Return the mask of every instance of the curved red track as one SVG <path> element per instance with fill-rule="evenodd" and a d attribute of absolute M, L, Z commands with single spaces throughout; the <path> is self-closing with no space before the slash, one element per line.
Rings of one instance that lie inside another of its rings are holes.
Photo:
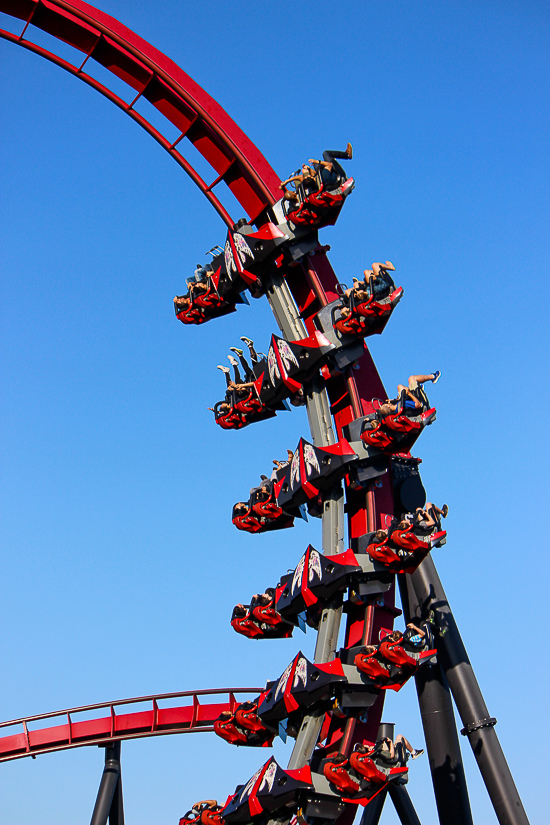
<path fill-rule="evenodd" d="M 16 728 L 16 732 L 0 736 L 0 762 L 55 751 L 95 744 L 99 745 L 123 739 L 140 738 L 177 733 L 208 732 L 213 731 L 213 723 L 223 711 L 234 710 L 239 703 L 234 694 L 247 694 L 258 695 L 262 688 L 222 688 L 211 690 L 191 691 L 135 698 L 74 708 L 0 723 L 0 729 Z M 121 713 L 120 710 L 127 705 L 149 704 L 149 709 Z M 166 707 L 159 707 L 159 702 L 167 702 L 182 699 L 190 700 L 189 704 Z M 78 718 L 93 711 L 106 711 L 104 715 L 94 718 Z M 228 698 L 223 701 L 201 702 L 204 697 Z M 51 725 L 53 719 L 64 719 L 63 723 Z"/>
<path fill-rule="evenodd" d="M 230 216 L 214 190 L 224 183 L 243 207 L 251 220 L 257 220 L 268 205 L 277 201 L 280 180 L 265 158 L 225 111 L 174 62 L 114 18 L 80 0 L 0 0 L 0 11 L 23 21 L 19 35 L 0 29 L 0 36 L 32 51 L 62 67 L 103 94 L 148 131 L 171 155 L 190 176 L 229 226 L 237 219 Z M 132 108 L 143 95 L 180 132 L 176 140 L 170 140 Z M 82 60 L 73 64 L 32 41 L 33 28 L 41 29 L 82 53 Z M 91 58 L 128 85 L 128 99 L 124 100 L 87 72 L 87 63 Z M 212 167 L 213 179 L 205 182 L 185 158 L 184 139 L 192 144 Z"/>

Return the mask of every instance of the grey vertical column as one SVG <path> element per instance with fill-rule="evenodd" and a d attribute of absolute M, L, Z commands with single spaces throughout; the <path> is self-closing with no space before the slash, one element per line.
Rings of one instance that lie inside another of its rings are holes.
<path fill-rule="evenodd" d="M 435 624 L 439 630 L 436 641 L 439 659 L 446 676 L 464 727 L 463 733 L 467 735 L 500 825 L 528 825 L 528 820 L 494 728 L 496 720 L 490 716 L 467 654 L 456 623 L 431 556 L 428 556 L 413 574 L 411 580 L 417 598 L 424 613 L 433 611 Z"/>
<path fill-rule="evenodd" d="M 465 775 L 449 686 L 438 661 L 435 665 L 421 667 L 415 677 L 416 687 L 424 732 L 440 825 L 473 825 Z M 403 574 L 398 577 L 401 601 L 406 622 L 413 621 L 417 623 L 423 618 L 410 576 Z"/>
<path fill-rule="evenodd" d="M 327 394 L 322 380 L 316 379 L 304 386 L 309 424 L 314 444 L 320 447 L 328 446 L 336 442 Z M 279 327 L 287 339 L 291 340 L 307 336 L 307 332 L 298 312 L 287 284 L 281 276 L 276 275 L 267 292 L 269 302 Z M 342 486 L 339 482 L 325 498 L 322 519 L 322 532 L 323 550 L 326 555 L 333 555 L 344 550 L 344 507 Z M 343 609 L 335 603 L 326 605 L 321 617 L 314 658 L 315 663 L 331 662 L 335 654 Z M 304 717 L 288 766 L 289 770 L 299 768 L 308 762 L 316 746 L 324 714 Z"/>

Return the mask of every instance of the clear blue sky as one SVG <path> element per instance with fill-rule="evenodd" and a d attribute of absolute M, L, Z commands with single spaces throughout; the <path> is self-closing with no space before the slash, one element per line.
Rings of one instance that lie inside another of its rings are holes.
<path fill-rule="evenodd" d="M 264 300 L 201 328 L 185 328 L 173 318 L 172 299 L 205 251 L 224 238 L 224 226 L 184 173 L 139 127 L 97 93 L 36 56 L 2 41 L 1 105 L 2 383 L 2 594 L 0 612 L 0 718 L 8 719 L 62 708 L 159 692 L 262 683 L 279 675 L 299 647 L 311 654 L 315 635 L 259 644 L 237 636 L 228 625 L 231 608 L 293 567 L 309 542 L 320 547 L 320 521 L 266 537 L 240 534 L 230 524 L 230 508 L 308 428 L 303 410 L 234 433 L 218 430 L 206 408 L 221 395 L 223 380 L 216 367 L 244 333 L 264 348 L 275 325 Z M 546 539 L 548 452 L 548 5 L 537 0 L 353 1 L 243 4 L 105 0 L 100 7 L 174 59 L 228 111 L 283 177 L 322 149 L 354 144 L 353 174 L 358 184 L 336 226 L 322 231 L 335 271 L 347 282 L 373 261 L 391 259 L 406 296 L 371 351 L 389 391 L 411 373 L 442 369 L 443 378 L 431 393 L 439 418 L 417 444 L 429 499 L 449 503 L 448 542 L 434 557 L 532 824 L 546 822 L 545 757 L 524 759 L 520 747 L 527 733 L 541 746 L 547 734 L 548 543 Z M 212 736 L 179 736 L 122 744 L 127 821 L 133 825 L 174 824 L 196 798 L 224 797 L 260 765 L 261 753 L 234 749 Z M 66 825 L 89 821 L 102 769 L 102 750 L 86 748 L 1 765 L 0 821 L 9 825 Z M 418 747 L 424 740 L 413 686 L 388 699 L 384 715 Z M 409 790 L 423 823 L 436 821 L 426 757 L 411 766 Z M 496 822 L 467 743 L 462 744 L 476 823 Z M 282 764 L 288 760 L 290 743 L 275 748 Z M 398 821 L 389 805 L 382 822 Z"/>

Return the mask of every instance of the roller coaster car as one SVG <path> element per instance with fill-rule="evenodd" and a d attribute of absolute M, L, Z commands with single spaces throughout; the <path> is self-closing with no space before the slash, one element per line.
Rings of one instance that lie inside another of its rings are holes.
<path fill-rule="evenodd" d="M 441 546 L 446 543 L 446 531 L 435 528 L 429 532 L 422 532 L 412 524 L 404 529 L 395 529 L 391 534 L 390 540 L 392 544 L 402 549 L 419 553 L 425 556 L 430 549 Z"/>
<path fill-rule="evenodd" d="M 405 669 L 411 671 L 415 671 L 421 663 L 430 659 L 438 652 L 435 649 L 420 651 L 416 654 L 406 650 L 402 639 L 395 641 L 386 636 L 380 643 L 379 648 L 380 655 L 387 661 L 399 668 Z"/>
<path fill-rule="evenodd" d="M 257 715 L 258 702 L 253 702 L 249 701 L 241 704 L 235 709 L 235 720 L 238 725 L 245 730 L 260 736 L 271 743 L 274 737 L 274 732 L 266 727 Z"/>
<path fill-rule="evenodd" d="M 225 710 L 214 723 L 214 732 L 230 744 L 254 747 L 271 747 L 276 732 L 266 727 L 257 716 L 255 712 L 256 702 L 247 702 L 238 706 L 233 713 Z"/>
<path fill-rule="evenodd" d="M 406 551 L 402 549 L 396 549 L 391 546 L 391 542 L 386 538 L 380 543 L 372 542 L 367 545 L 366 550 L 372 561 L 377 562 L 393 572 L 398 573 L 410 573 L 414 572 L 429 551 L 430 547 L 427 543 L 424 551 Z"/>
<path fill-rule="evenodd" d="M 323 774 L 339 793 L 348 796 L 356 793 L 360 788 L 360 782 L 353 779 L 350 775 L 348 771 L 350 764 L 346 757 L 337 755 L 323 760 L 322 767 Z"/>
<path fill-rule="evenodd" d="M 335 322 L 338 318 L 342 307 L 341 299 L 337 299 L 322 308 L 313 318 L 314 325 L 334 347 L 328 355 L 328 364 L 342 372 L 348 367 L 357 361 L 364 353 L 365 346 L 361 336 L 360 340 L 356 333 L 347 334 L 335 328 Z"/>
<path fill-rule="evenodd" d="M 379 412 L 364 417 L 360 437 L 362 441 L 371 446 L 375 447 L 388 454 L 405 453 L 409 451 L 426 425 L 430 425 L 436 419 L 436 409 L 429 407 L 429 402 L 424 391 L 420 388 L 416 391 L 422 404 L 421 408 L 414 409 L 406 407 L 405 402 L 407 397 L 404 390 L 398 400 L 396 412 L 390 415 L 382 416 Z"/>
<path fill-rule="evenodd" d="M 381 299 L 372 297 L 367 301 L 357 303 L 352 292 L 349 299 L 349 315 L 342 317 L 341 308 L 336 307 L 333 312 L 333 327 L 342 334 L 358 336 L 364 338 L 374 334 L 381 334 L 385 327 L 395 307 L 403 297 L 403 288 L 399 287 L 389 291 L 387 296 Z"/>
<path fill-rule="evenodd" d="M 234 628 L 236 632 L 248 638 L 260 638 L 265 635 L 260 625 L 252 616 L 249 609 L 243 606 L 237 605 L 233 611 L 230 624 Z"/>
<path fill-rule="evenodd" d="M 330 352 L 334 349 L 334 345 L 321 332 L 315 332 L 308 338 L 290 341 L 273 334 L 267 356 L 267 365 L 265 361 L 253 366 L 256 374 L 262 372 L 263 380 L 261 391 L 261 397 L 264 403 L 271 406 L 275 401 L 294 396 L 301 388 L 304 383 L 312 378 L 319 369 L 325 363 Z"/>
<path fill-rule="evenodd" d="M 224 712 L 218 719 L 214 721 L 214 732 L 230 744 L 240 745 L 238 744 L 247 745 L 247 737 L 245 732 L 236 726 L 234 716 L 229 712 Z"/>
<path fill-rule="evenodd" d="M 223 825 L 224 821 L 222 814 L 222 806 L 218 806 L 215 808 L 205 808 L 201 813 L 201 817 L 200 819 L 201 825 Z"/>
<path fill-rule="evenodd" d="M 290 620 L 294 619 L 305 610 L 331 598 L 340 590 L 345 588 L 353 574 L 361 573 L 361 569 L 351 550 L 341 554 L 325 557 L 309 545 L 294 571 L 283 578 L 276 592 L 276 606 L 281 616 Z"/>
<path fill-rule="evenodd" d="M 230 423 L 235 421 L 236 426 L 224 427 L 226 429 L 240 429 L 249 424 L 275 417 L 277 410 L 266 406 L 262 401 L 259 394 L 259 382 L 255 382 L 253 387 L 242 390 L 234 389 L 229 391 L 227 395 L 228 402 L 231 408 L 230 412 L 223 415 L 224 420 L 229 419 Z M 283 405 L 278 405 L 277 409 L 288 409 Z M 216 423 L 222 425 L 216 417 Z"/>
<path fill-rule="evenodd" d="M 295 517 L 304 517 L 299 508 L 280 508 L 275 501 L 260 502 L 257 498 L 258 493 L 262 488 L 254 488 L 251 493 L 250 499 L 246 506 L 246 510 L 240 509 L 244 502 L 239 502 L 233 507 L 232 522 L 238 529 L 252 533 L 258 533 L 281 529 L 293 528 Z M 262 515 L 252 509 L 257 502 L 266 514 Z M 277 505 L 272 508 L 261 507 L 267 503 Z"/>
<path fill-rule="evenodd" d="M 365 806 L 392 781 L 405 776 L 408 772 L 407 767 L 386 767 L 367 754 L 360 754 L 355 752 L 348 758 L 338 755 L 324 759 L 321 763 L 323 774 L 337 793 L 341 795 L 344 802 L 357 803 Z"/>
<path fill-rule="evenodd" d="M 228 401 L 220 401 L 215 404 L 214 409 L 215 421 L 217 425 L 224 429 L 240 429 L 247 425 L 249 422 L 244 414 L 239 412 L 230 406 L 229 410 L 222 410 L 222 405 L 229 404 L 231 403 Z"/>
<path fill-rule="evenodd" d="M 175 304 L 175 310 L 176 316 L 182 323 L 199 325 L 213 318 L 223 316 L 236 310 L 236 304 L 249 303 L 242 290 L 245 288 L 245 283 L 241 280 L 233 282 L 227 275 L 223 261 L 223 256 L 218 256 L 214 261 L 213 269 L 206 279 L 206 290 L 198 291 L 192 299 L 189 307 L 185 309 L 181 305 Z M 188 292 L 186 297 L 190 297 Z"/>
<path fill-rule="evenodd" d="M 346 680 L 342 666 L 338 658 L 327 664 L 313 665 L 299 652 L 277 681 L 267 685 L 265 695 L 258 707 L 258 715 L 266 724 L 270 725 L 286 718 L 291 714 L 299 709 L 309 708 L 323 701 L 330 701 L 335 685 Z"/>
<path fill-rule="evenodd" d="M 283 199 L 282 207 L 289 225 L 302 226 L 320 228 L 326 226 L 335 225 L 345 200 L 355 187 L 355 183 L 353 178 L 346 179 L 343 169 L 339 166 L 340 178 L 337 186 L 328 190 L 317 176 L 318 191 L 308 194 L 300 183 L 296 190 L 299 198 L 297 207 L 295 202 L 289 202 Z"/>
<path fill-rule="evenodd" d="M 323 448 L 315 447 L 302 438 L 299 443 L 291 461 L 281 472 L 277 473 L 276 492 L 278 504 L 285 509 L 296 507 L 306 502 L 317 499 L 322 491 L 330 490 L 334 484 L 347 474 L 351 462 L 357 460 L 357 456 L 345 438 L 333 445 Z"/>
<path fill-rule="evenodd" d="M 180 818 L 178 825 L 199 825 L 201 817 L 201 812 L 190 810 L 184 814 L 184 816 Z"/>
<path fill-rule="evenodd" d="M 232 627 L 240 634 L 250 638 L 288 638 L 292 636 L 294 626 L 286 621 L 282 617 L 273 607 L 273 602 L 265 605 L 258 603 L 258 600 L 253 600 L 248 608 L 238 605 L 234 608 L 231 620 Z"/>
<path fill-rule="evenodd" d="M 265 517 L 267 519 L 278 519 L 283 513 L 282 508 L 278 505 L 275 493 L 275 486 L 272 480 L 268 480 L 263 483 L 262 487 L 255 488 L 251 495 L 251 509 L 256 515 Z"/>
<path fill-rule="evenodd" d="M 274 398 L 267 401 L 264 397 L 263 389 L 265 372 L 265 367 L 256 379 L 252 387 L 247 387 L 242 389 L 236 388 L 227 391 L 225 400 L 215 404 L 214 410 L 216 423 L 224 429 L 240 429 L 249 424 L 274 417 L 277 411 L 288 411 L 289 407 L 284 400 L 279 400 Z M 229 404 L 229 410 L 221 408 L 225 404 Z M 255 369 L 261 368 L 261 364 L 254 364 Z M 265 361 L 261 362 L 265 365 Z"/>
<path fill-rule="evenodd" d="M 439 547 L 446 543 L 446 531 L 437 530 L 427 535 L 418 535 L 414 533 L 412 526 L 402 530 L 397 529 L 390 533 L 390 538 L 386 538 L 381 542 L 367 540 L 366 551 L 372 560 L 378 562 L 399 573 L 413 573 L 433 547 Z M 374 538 L 375 533 L 369 535 Z"/>
<path fill-rule="evenodd" d="M 267 603 L 263 603 L 258 599 L 253 599 L 251 606 L 251 611 L 253 616 L 259 623 L 263 623 L 271 627 L 276 627 L 287 624 L 281 615 L 276 609 L 274 600 L 275 592 L 271 588 L 266 591 L 266 595 L 271 597 L 271 601 Z"/>
<path fill-rule="evenodd" d="M 306 766 L 298 770 L 282 770 L 273 757 L 259 769 L 244 786 L 238 786 L 235 793 L 228 801 L 223 810 L 223 818 L 228 825 L 239 824 L 245 825 L 254 821 L 261 816 L 268 819 L 281 809 L 288 809 L 297 804 L 301 794 L 313 791 L 310 767 Z"/>
<path fill-rule="evenodd" d="M 383 640 L 374 653 L 363 653 L 361 647 L 357 653 L 352 650 L 349 656 L 353 655 L 353 661 L 359 672 L 364 674 L 372 680 L 375 687 L 383 690 L 388 689 L 399 691 L 402 687 L 421 665 L 434 661 L 437 651 L 433 649 L 424 649 L 415 654 L 410 653 L 404 649 L 400 641 L 394 642 Z"/>
<path fill-rule="evenodd" d="M 242 502 L 239 502 L 234 505 L 232 515 L 232 523 L 240 530 L 252 533 L 265 532 L 265 520 L 260 517 L 253 514 L 248 503 L 246 506 L 247 510 L 242 509 Z"/>

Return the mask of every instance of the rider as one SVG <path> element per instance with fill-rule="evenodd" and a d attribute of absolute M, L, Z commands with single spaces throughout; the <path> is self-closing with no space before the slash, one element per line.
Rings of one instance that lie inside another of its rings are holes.
<path fill-rule="evenodd" d="M 424 749 L 414 749 L 406 738 L 402 734 L 398 734 L 393 742 L 388 736 L 377 741 L 371 754 L 372 758 L 389 766 L 405 766 L 410 754 L 411 758 L 415 759 L 424 753 Z"/>
<path fill-rule="evenodd" d="M 411 375 L 408 380 L 408 388 L 398 383 L 398 396 L 394 399 L 388 399 L 380 406 L 379 411 L 382 415 L 391 415 L 396 412 L 401 395 L 403 391 L 406 393 L 404 411 L 421 410 L 423 405 L 415 393 L 423 384 L 429 381 L 436 384 L 441 376 L 441 371 L 435 371 L 434 373 L 426 375 Z"/>
<path fill-rule="evenodd" d="M 441 517 L 446 518 L 449 510 L 448 505 L 444 504 L 442 510 L 431 502 L 427 502 L 424 508 L 417 507 L 413 521 L 413 529 L 419 533 L 426 534 L 433 532 L 433 530 L 441 526 Z"/>
<path fill-rule="evenodd" d="M 302 183 L 306 196 L 319 189 L 316 182 L 314 170 L 306 164 L 302 164 L 301 169 L 280 184 L 279 189 L 283 190 L 283 195 L 284 199 L 295 203 L 299 201 L 298 192 L 286 189 L 288 183 Z"/>
<path fill-rule="evenodd" d="M 323 152 L 323 161 L 313 159 L 309 159 L 309 163 L 313 165 L 315 172 L 319 171 L 324 188 L 328 190 L 332 189 L 338 184 L 340 175 L 335 167 L 334 161 L 338 159 L 346 159 L 351 160 L 353 156 L 353 151 L 351 143 L 347 143 L 345 152 L 334 150 L 327 150 Z"/>

